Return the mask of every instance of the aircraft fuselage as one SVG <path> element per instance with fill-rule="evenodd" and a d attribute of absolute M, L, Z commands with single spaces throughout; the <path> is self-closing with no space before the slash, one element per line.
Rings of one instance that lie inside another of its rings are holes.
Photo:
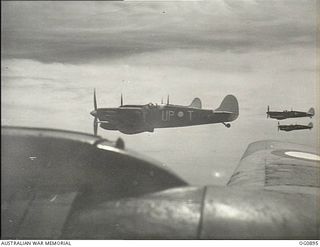
<path fill-rule="evenodd" d="M 147 105 L 124 106 L 117 108 L 102 108 L 98 109 L 98 118 L 100 122 L 100 127 L 109 130 L 118 130 L 124 133 L 131 134 L 138 133 L 146 131 L 153 132 L 155 128 L 167 128 L 199 125 L 233 121 L 237 116 L 227 113 L 220 112 L 218 114 L 213 110 L 193 108 L 174 105 L 153 105 L 149 104 Z"/>
<path fill-rule="evenodd" d="M 95 92 L 94 94 L 94 110 L 90 113 L 94 118 L 94 133 L 97 134 L 97 127 L 99 123 L 101 128 L 109 130 L 118 130 L 123 133 L 128 134 L 134 134 L 144 132 L 153 132 L 155 128 L 166 128 L 190 126 L 217 123 L 221 123 L 229 128 L 230 126 L 229 122 L 234 121 L 239 116 L 239 109 L 238 102 L 235 96 L 231 95 L 225 96 L 219 107 L 215 110 L 207 109 L 201 109 L 202 105 L 199 98 L 195 98 L 189 106 L 185 106 L 169 104 L 169 98 L 166 104 L 160 104 L 160 105 L 151 103 L 143 105 L 123 105 L 123 101 L 121 96 L 121 106 L 117 108 L 98 108 L 97 106 Z"/>
<path fill-rule="evenodd" d="M 312 118 L 313 114 L 307 112 L 295 111 L 285 111 L 281 112 L 275 111 L 268 111 L 267 114 L 270 118 L 275 118 L 273 119 L 281 120 L 289 118 L 309 117 Z"/>
<path fill-rule="evenodd" d="M 288 131 L 286 132 L 296 130 L 310 129 L 311 131 L 312 127 L 313 126 L 304 125 L 300 125 L 297 124 L 293 125 L 279 125 L 278 128 L 283 131 Z"/>

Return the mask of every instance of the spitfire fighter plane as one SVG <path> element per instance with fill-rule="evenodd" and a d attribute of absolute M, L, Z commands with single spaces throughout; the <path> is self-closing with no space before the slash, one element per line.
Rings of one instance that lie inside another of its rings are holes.
<path fill-rule="evenodd" d="M 270 111 L 270 107 L 268 106 L 266 114 L 267 114 L 267 118 L 274 118 L 280 120 L 286 119 L 289 118 L 309 117 L 311 118 L 314 116 L 315 112 L 313 107 L 310 108 L 308 112 L 295 111 L 293 110 L 289 111 L 285 110 L 281 112 L 277 111 Z"/>
<path fill-rule="evenodd" d="M 117 130 L 126 134 L 135 134 L 143 132 L 153 132 L 155 128 L 165 128 L 189 126 L 216 123 L 221 123 L 229 129 L 231 125 L 227 122 L 233 121 L 238 118 L 239 112 L 238 102 L 235 96 L 231 95 L 227 95 L 223 100 L 220 106 L 216 110 L 206 109 L 202 109 L 201 99 L 195 98 L 189 106 L 174 105 L 169 103 L 169 95 L 167 99 L 167 104 L 160 104 L 160 105 L 151 103 L 143 105 L 124 105 L 122 94 L 121 97 L 121 103 L 120 107 L 114 108 L 98 108 L 97 105 L 96 94 L 94 90 L 94 110 L 90 113 L 94 118 L 94 134 L 97 135 L 97 129 L 99 123 L 101 128 L 109 130 Z"/>
<path fill-rule="evenodd" d="M 279 121 L 278 123 L 278 131 L 280 130 L 289 132 L 287 131 L 300 130 L 307 129 L 311 130 L 313 128 L 313 124 L 311 122 L 307 125 L 294 124 L 288 125 L 280 125 Z"/>

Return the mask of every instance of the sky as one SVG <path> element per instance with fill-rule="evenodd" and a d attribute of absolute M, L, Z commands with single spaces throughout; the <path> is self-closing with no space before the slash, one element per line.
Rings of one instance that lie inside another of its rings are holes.
<path fill-rule="evenodd" d="M 92 133 L 92 116 L 88 114 L 93 108 L 93 88 L 97 89 L 98 107 L 119 107 L 122 92 L 125 104 L 144 104 L 150 102 L 158 103 L 169 94 L 172 104 L 189 105 L 194 97 L 200 97 L 204 109 L 216 109 L 226 94 L 233 94 L 239 99 L 240 115 L 229 130 L 221 124 L 157 130 L 153 133 L 143 133 L 135 135 L 126 135 L 113 131 L 99 130 L 99 135 L 112 140 L 120 136 L 124 139 L 128 148 L 164 162 L 175 172 L 192 184 L 225 184 L 228 180 L 249 143 L 257 140 L 270 139 L 295 142 L 319 148 L 319 87 L 316 34 L 319 9 L 315 0 L 258 1 L 248 0 L 222 0 L 218 1 L 157 1 L 99 2 L 73 1 L 66 2 L 48 1 L 13 1 L 1 2 L 1 125 L 10 125 L 58 128 Z M 307 111 L 311 106 L 316 108 L 316 117 L 281 121 L 285 124 L 295 123 L 308 124 L 311 120 L 315 126 L 312 131 L 277 132 L 277 120 L 266 119 L 267 104 L 274 110 L 292 109 Z"/>

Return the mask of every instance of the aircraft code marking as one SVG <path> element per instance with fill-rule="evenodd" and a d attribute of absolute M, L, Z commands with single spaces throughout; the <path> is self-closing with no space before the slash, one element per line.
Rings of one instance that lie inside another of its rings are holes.
<path fill-rule="evenodd" d="M 173 114 L 176 112 L 169 110 L 165 110 L 167 111 L 162 111 L 162 121 L 170 121 L 171 117 L 175 115 Z"/>
<path fill-rule="evenodd" d="M 175 115 L 175 111 L 169 110 L 166 110 L 162 111 L 162 121 L 170 121 L 173 116 Z M 184 116 L 184 113 L 181 111 L 180 110 L 177 114 L 178 117 L 181 118 Z M 189 118 L 191 122 L 192 120 L 192 113 L 194 112 L 189 110 L 188 112 L 189 114 Z"/>

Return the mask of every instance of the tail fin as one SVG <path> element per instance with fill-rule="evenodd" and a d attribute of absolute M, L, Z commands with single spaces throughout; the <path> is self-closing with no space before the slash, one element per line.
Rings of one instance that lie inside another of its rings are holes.
<path fill-rule="evenodd" d="M 313 123 L 311 121 L 308 125 L 308 127 L 313 128 Z"/>
<path fill-rule="evenodd" d="M 312 115 L 313 117 L 315 113 L 315 111 L 313 107 L 312 106 L 308 111 L 308 113 Z"/>
<path fill-rule="evenodd" d="M 202 104 L 200 99 L 198 98 L 194 98 L 194 99 L 190 105 L 188 106 L 190 107 L 197 108 L 201 109 L 202 108 Z"/>
<path fill-rule="evenodd" d="M 230 121 L 236 120 L 239 114 L 239 109 L 238 102 L 235 96 L 231 95 L 227 95 L 223 100 L 220 105 L 215 111 L 221 111 L 228 112 L 232 113 L 232 116 Z"/>

